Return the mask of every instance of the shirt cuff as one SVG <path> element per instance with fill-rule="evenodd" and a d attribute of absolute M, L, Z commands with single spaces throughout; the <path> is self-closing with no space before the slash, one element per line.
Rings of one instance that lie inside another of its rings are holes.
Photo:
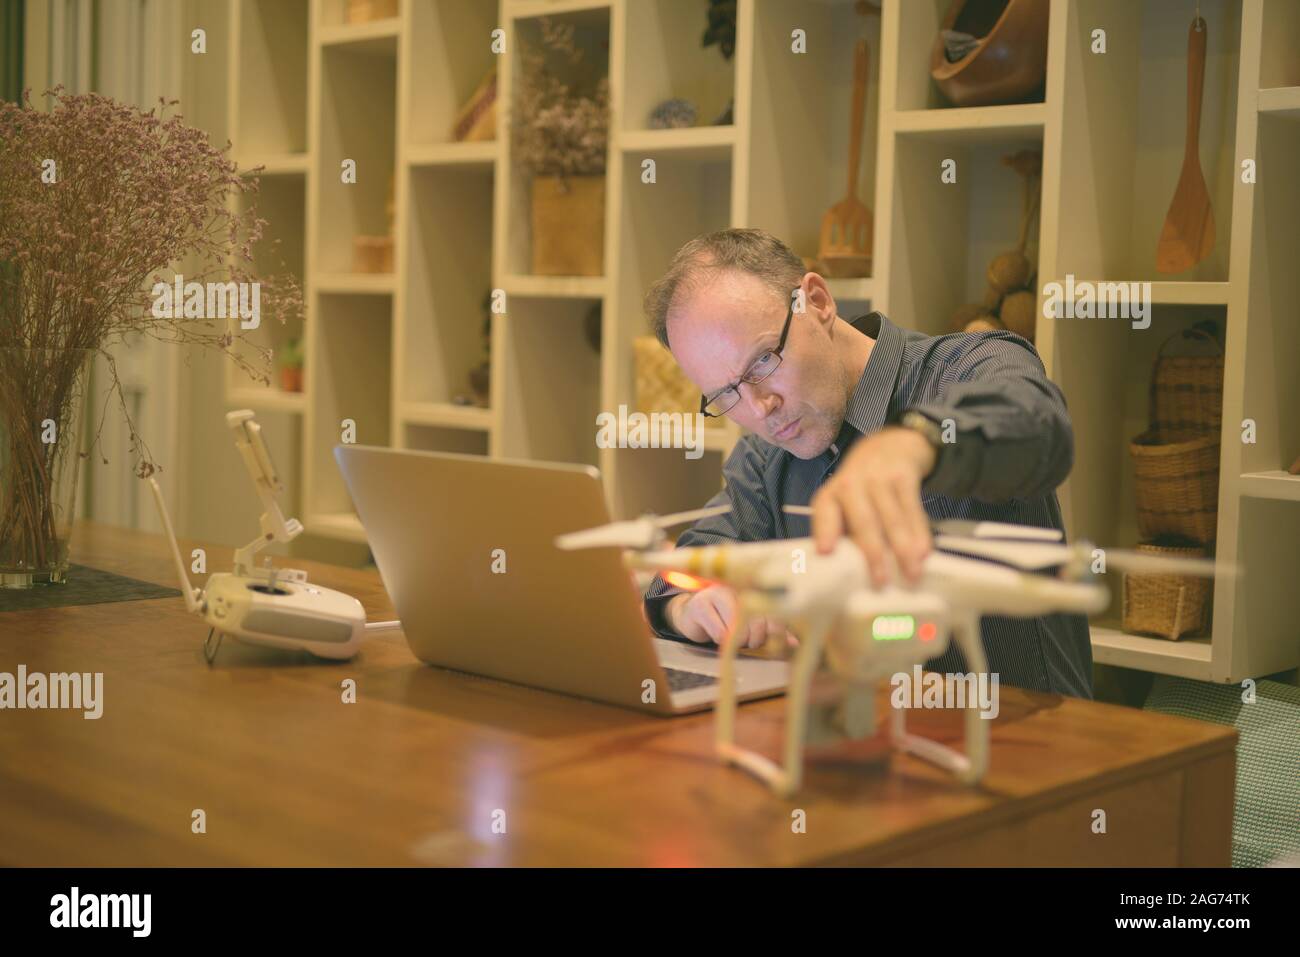
<path fill-rule="evenodd" d="M 936 460 L 933 468 L 922 484 L 923 493 L 929 495 L 944 495 L 950 497 L 965 497 L 980 472 L 986 441 L 977 424 L 961 413 L 938 406 L 922 404 L 900 411 L 898 420 L 907 412 L 916 412 L 924 416 L 942 430 L 945 419 L 952 419 L 955 429 L 954 442 L 941 442 L 936 449 Z"/>
<path fill-rule="evenodd" d="M 670 600 L 684 593 L 678 590 L 665 594 L 644 599 L 644 604 L 650 626 L 657 636 L 666 639 L 685 642 L 687 638 L 672 627 L 667 618 L 667 606 Z"/>

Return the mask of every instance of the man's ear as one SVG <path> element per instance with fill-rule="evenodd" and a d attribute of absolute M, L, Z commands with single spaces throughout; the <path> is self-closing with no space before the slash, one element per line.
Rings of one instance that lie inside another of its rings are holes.
<path fill-rule="evenodd" d="M 834 322 L 837 317 L 836 303 L 823 277 L 813 271 L 806 275 L 805 311 L 814 316 L 822 327 L 829 333 L 833 333 Z"/>

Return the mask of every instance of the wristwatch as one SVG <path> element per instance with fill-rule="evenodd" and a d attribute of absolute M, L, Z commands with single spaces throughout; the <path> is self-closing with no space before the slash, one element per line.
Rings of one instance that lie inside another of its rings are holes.
<path fill-rule="evenodd" d="M 901 427 L 920 433 L 928 442 L 934 451 L 934 464 L 925 477 L 927 479 L 936 472 L 945 446 L 940 428 L 932 419 L 920 412 L 913 410 L 907 410 L 900 415 L 897 424 Z"/>

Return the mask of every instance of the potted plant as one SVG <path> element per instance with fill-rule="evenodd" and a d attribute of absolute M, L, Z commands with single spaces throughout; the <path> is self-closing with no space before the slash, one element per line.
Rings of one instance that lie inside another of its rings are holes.
<path fill-rule="evenodd" d="M 280 378 L 280 387 L 282 391 L 296 393 L 303 391 L 304 345 L 301 336 L 296 336 L 283 342 L 279 347 L 277 356 Z"/>
<path fill-rule="evenodd" d="M 576 44 L 573 24 L 540 17 L 540 47 L 521 42 L 519 75 L 512 121 L 515 156 L 520 167 L 531 176 L 533 275 L 603 275 L 605 173 L 609 116 L 609 77 L 596 74 Z"/>
<path fill-rule="evenodd" d="M 267 369 L 248 358 L 256 355 L 269 364 L 268 351 L 239 348 L 263 315 L 284 321 L 302 311 L 301 291 L 291 276 L 258 280 L 251 264 L 264 224 L 251 203 L 232 203 L 234 194 L 256 194 L 258 180 L 244 176 L 204 132 L 185 125 L 170 100 L 147 112 L 96 94 L 74 95 L 57 88 L 49 92 L 51 110 L 35 109 L 27 92 L 22 104 L 0 103 L 0 586 L 19 587 L 65 580 L 79 462 L 97 448 L 99 429 L 83 428 L 89 359 L 102 355 L 109 373 L 109 386 L 93 405 L 103 416 L 114 393 L 127 424 L 134 472 L 142 478 L 160 470 L 132 422 L 115 369 L 112 349 L 129 336 L 149 335 L 166 342 L 201 345 L 224 352 L 253 378 L 269 384 Z"/>
<path fill-rule="evenodd" d="M 481 306 L 483 318 L 481 326 L 481 357 L 479 363 L 469 371 L 468 378 L 474 402 L 481 407 L 488 407 L 490 402 L 491 340 L 491 289 L 485 293 Z"/>

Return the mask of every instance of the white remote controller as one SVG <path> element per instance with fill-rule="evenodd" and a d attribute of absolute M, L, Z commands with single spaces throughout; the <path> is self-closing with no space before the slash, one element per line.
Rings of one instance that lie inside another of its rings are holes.
<path fill-rule="evenodd" d="M 191 586 L 158 484 L 151 476 L 149 480 L 170 542 L 188 610 L 199 615 L 211 626 L 204 652 L 210 664 L 214 656 L 213 635 L 230 635 L 251 643 L 283 649 L 303 650 L 322 658 L 344 660 L 354 656 L 367 632 L 366 613 L 358 600 L 342 592 L 309 583 L 305 571 L 279 568 L 253 568 L 254 555 L 272 541 L 289 542 L 304 530 L 296 519 L 285 519 L 274 497 L 283 487 L 250 409 L 228 413 L 226 422 L 236 435 L 236 442 L 266 510 L 261 517 L 262 535 L 236 552 L 234 573 L 213 573 L 203 590 Z"/>

